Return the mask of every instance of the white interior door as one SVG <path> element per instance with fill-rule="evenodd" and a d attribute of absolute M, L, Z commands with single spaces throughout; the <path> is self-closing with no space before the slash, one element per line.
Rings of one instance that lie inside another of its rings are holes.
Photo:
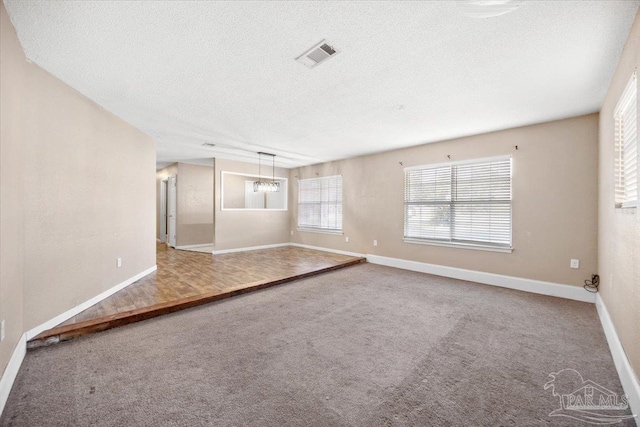
<path fill-rule="evenodd" d="M 160 233 L 159 238 L 161 243 L 167 243 L 167 221 L 168 217 L 167 210 L 168 212 L 167 203 L 167 195 L 168 179 L 161 180 L 160 193 L 160 214 L 158 219 L 160 227 Z"/>
<path fill-rule="evenodd" d="M 176 237 L 177 203 L 176 175 L 169 177 L 168 194 L 168 242 L 169 246 L 174 247 L 176 246 Z"/>

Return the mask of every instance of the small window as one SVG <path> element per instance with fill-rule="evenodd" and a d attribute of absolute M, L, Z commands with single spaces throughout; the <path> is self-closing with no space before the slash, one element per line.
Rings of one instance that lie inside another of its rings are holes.
<path fill-rule="evenodd" d="M 615 165 L 615 195 L 616 207 L 624 208 L 637 207 L 638 203 L 638 127 L 637 104 L 637 79 L 635 71 L 623 92 L 614 112 L 615 126 L 615 148 L 616 152 Z"/>
<path fill-rule="evenodd" d="M 302 231 L 315 231 L 333 233 L 342 233 L 342 176 L 325 177 L 299 180 L 298 185 L 298 228 Z"/>
<path fill-rule="evenodd" d="M 404 238 L 405 242 L 481 248 L 510 251 L 512 246 L 512 226 L 511 157 L 430 166 L 422 166 L 405 169 L 405 199 Z"/>

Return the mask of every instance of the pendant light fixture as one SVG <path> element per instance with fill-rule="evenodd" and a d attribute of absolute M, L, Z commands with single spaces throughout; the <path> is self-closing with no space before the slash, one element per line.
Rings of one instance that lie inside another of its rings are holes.
<path fill-rule="evenodd" d="M 258 181 L 255 181 L 253 185 L 254 189 L 254 192 L 278 192 L 280 188 L 280 183 L 275 181 L 275 155 L 273 154 L 262 152 L 258 152 L 259 158 L 259 168 Z M 261 174 L 261 162 L 262 156 L 271 156 L 272 160 L 272 179 L 270 182 L 267 177 L 264 181 Z"/>

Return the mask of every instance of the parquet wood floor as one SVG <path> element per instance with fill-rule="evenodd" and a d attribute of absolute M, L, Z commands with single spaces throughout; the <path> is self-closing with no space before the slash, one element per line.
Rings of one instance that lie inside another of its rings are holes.
<path fill-rule="evenodd" d="M 297 247 L 284 247 L 217 255 L 169 249 L 163 244 L 157 244 L 157 271 L 141 279 L 52 329 L 41 333 L 30 341 L 29 348 L 61 341 L 161 315 L 286 282 L 359 263 L 366 259 Z"/>

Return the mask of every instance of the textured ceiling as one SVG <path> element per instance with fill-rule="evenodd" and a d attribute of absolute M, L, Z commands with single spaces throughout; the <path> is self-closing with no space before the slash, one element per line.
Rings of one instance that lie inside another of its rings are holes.
<path fill-rule="evenodd" d="M 256 150 L 276 153 L 279 166 L 289 167 L 342 158 L 562 118 L 598 111 L 638 6 L 639 1 L 525 1 L 516 11 L 496 18 L 475 19 L 462 14 L 455 2 L 355 2 L 293 2 L 55 1 L 4 0 L 28 58 L 90 98 L 156 139 L 158 162 L 217 156 L 257 162 Z M 293 59 L 323 39 L 341 52 L 311 70 Z M 214 148 L 201 147 L 204 142 L 216 143 Z"/>

